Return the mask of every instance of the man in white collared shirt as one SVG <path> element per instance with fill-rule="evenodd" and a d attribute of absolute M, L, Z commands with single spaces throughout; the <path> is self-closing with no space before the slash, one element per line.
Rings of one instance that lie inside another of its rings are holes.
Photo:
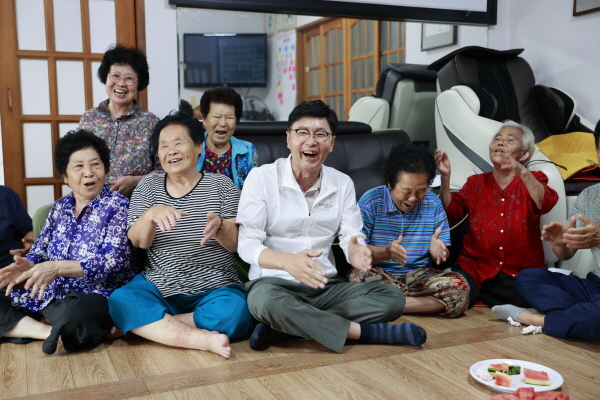
<path fill-rule="evenodd" d="M 240 225 L 238 249 L 240 257 L 251 265 L 247 286 L 249 310 L 259 322 L 250 340 L 250 345 L 253 349 L 295 336 L 313 339 L 339 353 L 343 350 L 346 339 L 356 339 L 364 343 L 402 343 L 420 345 L 426 341 L 426 332 L 414 324 L 390 325 L 382 322 L 396 320 L 402 313 L 405 302 L 404 293 L 398 288 L 391 285 L 349 283 L 338 276 L 330 246 L 337 237 L 350 265 L 364 271 L 371 269 L 371 252 L 364 244 L 361 217 L 355 198 L 354 186 L 349 176 L 322 164 L 333 149 L 338 121 L 334 111 L 320 100 L 302 103 L 293 110 L 288 121 L 287 140 L 290 156 L 252 170 L 246 179 L 239 206 L 237 221 Z"/>

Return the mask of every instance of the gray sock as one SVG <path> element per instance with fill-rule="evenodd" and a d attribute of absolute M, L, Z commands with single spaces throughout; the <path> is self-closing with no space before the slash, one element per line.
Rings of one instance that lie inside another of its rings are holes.
<path fill-rule="evenodd" d="M 499 318 L 508 321 L 509 317 L 516 321 L 519 314 L 524 311 L 529 310 L 534 310 L 532 309 L 528 309 L 519 307 L 509 304 L 501 305 L 492 307 L 492 312 Z"/>

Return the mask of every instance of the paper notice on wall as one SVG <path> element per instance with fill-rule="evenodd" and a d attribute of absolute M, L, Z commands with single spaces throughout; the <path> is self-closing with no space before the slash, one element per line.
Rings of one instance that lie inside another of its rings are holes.
<path fill-rule="evenodd" d="M 277 98 L 280 105 L 289 105 L 294 106 L 296 101 L 296 34 L 291 34 L 278 39 L 277 44 Z"/>

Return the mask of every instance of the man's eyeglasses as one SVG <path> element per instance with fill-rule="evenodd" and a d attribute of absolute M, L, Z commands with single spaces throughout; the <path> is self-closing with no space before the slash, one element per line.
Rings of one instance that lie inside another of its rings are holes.
<path fill-rule="evenodd" d="M 112 73 L 108 75 L 110 79 L 113 83 L 118 83 L 123 79 L 126 85 L 128 86 L 132 86 L 136 84 L 137 82 L 137 78 L 133 76 L 126 76 L 122 77 L 120 74 L 116 73 Z"/>
<path fill-rule="evenodd" d="M 317 140 L 323 142 L 327 140 L 332 134 L 333 133 L 321 130 L 311 133 L 309 130 L 300 128 L 301 129 L 291 129 L 289 130 L 295 132 L 298 137 L 303 140 L 307 140 L 311 136 L 315 138 L 315 140 Z"/>

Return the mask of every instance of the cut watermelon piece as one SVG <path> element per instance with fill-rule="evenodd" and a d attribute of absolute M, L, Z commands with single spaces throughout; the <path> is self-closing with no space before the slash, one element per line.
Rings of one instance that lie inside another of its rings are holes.
<path fill-rule="evenodd" d="M 570 396 L 561 392 L 555 391 L 546 391 L 544 392 L 540 392 L 536 393 L 536 395 L 535 400 L 570 400 Z"/>
<path fill-rule="evenodd" d="M 512 382 L 512 378 L 507 374 L 505 373 L 500 371 L 496 371 L 494 375 L 496 385 L 506 387 L 510 387 Z"/>
<path fill-rule="evenodd" d="M 550 379 L 547 373 L 542 371 L 531 370 L 523 367 L 525 379 L 525 383 L 534 385 L 547 386 L 551 385 Z"/>
<path fill-rule="evenodd" d="M 526 387 L 520 387 L 513 393 L 517 396 L 518 396 L 519 400 L 532 400 L 535 398 L 536 394 L 534 388 L 529 387 L 525 388 Z"/>
<path fill-rule="evenodd" d="M 496 372 L 498 372 L 508 373 L 508 367 L 509 367 L 508 363 L 501 363 L 499 364 L 492 364 L 488 367 L 488 371 L 493 377 Z"/>

